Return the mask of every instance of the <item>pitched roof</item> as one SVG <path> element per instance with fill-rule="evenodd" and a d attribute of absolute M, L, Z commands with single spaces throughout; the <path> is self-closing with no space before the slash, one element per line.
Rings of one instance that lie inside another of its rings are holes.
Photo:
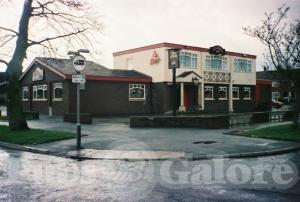
<path fill-rule="evenodd" d="M 149 76 L 134 70 L 124 70 L 110 69 L 96 63 L 92 61 L 88 61 L 87 60 L 85 69 L 81 73 L 87 76 L 85 77 L 89 80 L 113 80 L 132 81 L 138 80 L 145 81 L 150 81 L 153 79 Z M 70 79 L 72 74 L 76 74 L 72 64 L 72 60 L 70 59 L 48 58 L 42 57 L 38 57 L 34 60 L 41 64 L 46 66 L 49 69 L 63 77 L 67 79 Z M 30 69 L 31 65 L 29 67 L 24 73 L 21 78 L 27 73 L 28 69 Z"/>
<path fill-rule="evenodd" d="M 285 78 L 284 75 L 280 74 L 278 71 L 272 70 L 274 71 L 260 71 L 256 72 L 256 79 L 259 80 L 289 80 Z"/>
<path fill-rule="evenodd" d="M 200 78 L 202 78 L 202 77 L 193 71 L 186 71 L 182 73 L 177 76 L 177 77 L 182 78 L 183 78 L 191 74 L 193 74 Z"/>
<path fill-rule="evenodd" d="M 110 69 L 96 63 L 92 61 L 86 61 L 86 66 L 82 73 L 82 74 L 86 75 L 95 76 L 103 76 L 124 77 L 137 77 L 150 78 L 150 77 L 134 70 L 120 70 Z M 38 57 L 37 59 L 42 62 L 62 73 L 66 75 L 71 74 L 76 74 L 72 64 L 72 60 L 70 59 L 47 58 L 44 58 Z"/>

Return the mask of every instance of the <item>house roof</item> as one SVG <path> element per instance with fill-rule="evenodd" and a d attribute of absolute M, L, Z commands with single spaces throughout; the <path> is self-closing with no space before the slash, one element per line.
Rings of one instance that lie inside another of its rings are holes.
<path fill-rule="evenodd" d="M 209 48 L 205 48 L 193 46 L 191 46 L 179 44 L 164 42 L 162 43 L 160 43 L 146 46 L 130 49 L 113 53 L 113 56 L 119 56 L 121 55 L 133 53 L 143 51 L 159 48 L 165 47 L 172 48 L 177 48 L 181 49 L 197 51 L 204 52 L 209 52 L 210 49 Z M 229 55 L 233 56 L 249 58 L 256 59 L 256 55 L 254 55 L 242 53 L 237 52 L 225 51 L 225 55 Z"/>
<path fill-rule="evenodd" d="M 197 76 L 197 77 L 201 79 L 202 77 L 193 71 L 186 71 L 182 73 L 177 76 L 179 78 L 183 78 L 191 74 L 193 74 Z"/>
<path fill-rule="evenodd" d="M 85 75 L 87 80 L 103 80 L 110 81 L 108 80 L 115 81 L 132 81 L 151 82 L 152 78 L 144 74 L 134 70 L 124 70 L 110 69 L 96 63 L 92 61 L 87 61 L 85 69 L 81 73 Z M 41 57 L 37 57 L 33 63 L 36 62 L 40 63 L 51 71 L 57 74 L 65 79 L 71 79 L 71 75 L 76 73 L 72 64 L 72 60 L 70 59 L 49 58 Z M 25 75 L 32 65 L 31 64 L 24 73 L 21 78 Z"/>
<path fill-rule="evenodd" d="M 284 75 L 280 74 L 279 72 L 274 70 L 275 71 L 260 71 L 256 72 L 256 79 L 259 80 L 274 80 L 272 81 L 279 80 L 289 80 L 285 78 Z"/>

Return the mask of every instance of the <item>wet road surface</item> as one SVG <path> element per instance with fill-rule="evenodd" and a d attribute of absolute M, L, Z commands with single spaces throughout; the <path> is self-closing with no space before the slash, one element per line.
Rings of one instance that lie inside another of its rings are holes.
<path fill-rule="evenodd" d="M 106 160 L 93 160 L 81 161 L 31 153 L 0 149 L 0 201 L 300 201 L 299 169 L 300 165 L 300 154 L 296 153 L 262 158 L 225 160 L 219 159 L 200 161 L 138 161 L 134 162 Z"/>

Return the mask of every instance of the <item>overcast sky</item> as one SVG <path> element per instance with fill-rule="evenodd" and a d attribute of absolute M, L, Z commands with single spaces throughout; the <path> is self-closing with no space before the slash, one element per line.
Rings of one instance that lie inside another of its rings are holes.
<path fill-rule="evenodd" d="M 227 50 L 257 55 L 257 69 L 261 71 L 261 66 L 264 60 L 263 56 L 264 48 L 259 41 L 248 36 L 243 33 L 242 27 L 260 25 L 261 21 L 264 17 L 264 12 L 272 12 L 282 5 L 285 4 L 291 7 L 290 15 L 290 19 L 294 19 L 299 16 L 300 10 L 300 0 L 87 0 L 90 4 L 101 16 L 105 26 L 104 33 L 96 36 L 101 43 L 98 48 L 103 54 L 97 56 L 98 62 L 105 66 L 112 68 L 112 52 L 163 42 L 169 42 L 208 48 L 214 45 L 220 45 Z M 16 26 L 18 22 L 23 0 L 15 0 L 12 5 L 0 7 L 0 25 L 11 26 Z M 23 65 L 26 67 L 34 57 L 31 53 Z M 5 69 L 0 67 L 0 71 Z"/>

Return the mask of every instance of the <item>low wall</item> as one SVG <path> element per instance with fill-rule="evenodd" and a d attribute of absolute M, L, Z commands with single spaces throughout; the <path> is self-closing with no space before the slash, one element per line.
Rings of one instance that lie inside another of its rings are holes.
<path fill-rule="evenodd" d="M 130 117 L 130 127 L 184 127 L 197 128 L 214 129 L 229 128 L 229 116 L 227 115 L 219 115 L 217 116 L 175 116 L 177 117 L 169 116 L 138 116 Z"/>
<path fill-rule="evenodd" d="M 186 116 L 180 115 L 175 117 L 171 116 L 136 116 L 130 117 L 130 127 L 183 127 L 211 129 L 217 129 L 228 128 L 243 125 L 261 123 L 272 122 L 291 121 L 295 115 L 295 111 L 291 110 L 292 111 L 273 111 L 245 113 L 239 113 L 220 115 L 208 115 L 190 116 Z"/>

